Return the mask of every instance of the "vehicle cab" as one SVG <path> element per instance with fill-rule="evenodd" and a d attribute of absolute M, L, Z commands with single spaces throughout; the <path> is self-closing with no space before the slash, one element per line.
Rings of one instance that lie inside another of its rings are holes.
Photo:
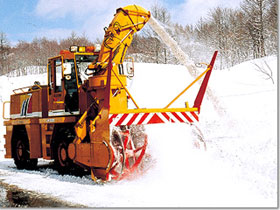
<path fill-rule="evenodd" d="M 49 111 L 48 115 L 51 116 L 76 115 L 80 115 L 79 104 L 79 89 L 83 82 L 87 77 L 86 73 L 88 65 L 93 62 L 98 58 L 98 49 L 93 46 L 71 46 L 69 50 L 61 50 L 59 56 L 53 57 L 48 60 L 48 81 Z"/>

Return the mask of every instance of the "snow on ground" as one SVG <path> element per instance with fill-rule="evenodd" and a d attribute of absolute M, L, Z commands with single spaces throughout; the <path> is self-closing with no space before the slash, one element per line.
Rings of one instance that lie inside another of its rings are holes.
<path fill-rule="evenodd" d="M 192 127 L 186 124 L 162 124 L 146 126 L 146 131 L 149 137 L 148 153 L 152 155 L 153 161 L 152 167 L 143 175 L 132 180 L 126 180 L 102 184 L 95 184 L 87 177 L 59 176 L 56 171 L 42 166 L 39 171 L 16 170 L 12 160 L 0 159 L 0 178 L 3 182 L 15 185 L 21 188 L 35 191 L 60 198 L 66 201 L 93 207 L 277 207 L 277 81 L 277 58 L 273 56 L 246 62 L 226 70 L 214 70 L 209 84 L 215 92 L 226 109 L 226 114 L 222 118 L 216 114 L 210 101 L 206 99 L 203 103 L 198 126 L 203 133 L 207 146 L 207 151 L 196 149 L 193 145 Z M 138 63 L 135 67 L 135 78 L 127 84 L 134 98 L 140 107 L 164 107 L 183 89 L 192 81 L 184 66 L 150 64 Z M 43 82 L 47 75 L 32 75 L 27 77 L 14 78 L 0 77 L 0 97 L 2 101 L 8 100 L 12 89 L 32 84 L 35 80 Z M 186 100 L 192 105 L 198 86 L 195 86 L 174 103 L 173 107 L 183 107 Z M 274 85 L 270 80 L 266 80 L 263 74 L 257 71 L 253 61 L 266 69 L 265 60 L 273 71 Z M 4 140 L 2 136 L 5 132 L 1 122 L 0 130 L 1 152 L 2 157 Z M 44 165 L 49 162 L 40 159 L 39 164 Z"/>

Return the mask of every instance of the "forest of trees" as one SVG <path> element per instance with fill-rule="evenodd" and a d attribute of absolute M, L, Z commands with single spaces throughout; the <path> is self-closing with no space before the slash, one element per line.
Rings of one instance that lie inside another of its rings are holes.
<path fill-rule="evenodd" d="M 0 74 L 5 74 L 15 70 L 17 70 L 17 74 L 26 74 L 26 67 L 32 66 L 43 67 L 45 68 L 38 68 L 45 72 L 47 63 L 47 59 L 51 57 L 57 56 L 62 49 L 68 49 L 72 45 L 78 45 L 82 46 L 89 45 L 94 45 L 86 36 L 77 36 L 73 31 L 70 37 L 63 39 L 59 41 L 55 40 L 50 40 L 45 37 L 41 38 L 35 38 L 32 42 L 20 41 L 13 47 L 10 46 L 8 41 L 3 31 L 0 35 Z"/>
<path fill-rule="evenodd" d="M 211 57 L 214 50 L 218 50 L 219 54 L 217 66 L 221 69 L 229 67 L 245 61 L 270 55 L 274 55 L 278 53 L 278 28 L 277 23 L 278 17 L 278 9 L 277 0 L 243 0 L 239 9 L 224 8 L 218 7 L 210 10 L 208 16 L 200 19 L 196 24 L 183 26 L 178 24 L 175 24 L 170 21 L 170 15 L 165 8 L 158 6 L 152 7 L 152 14 L 162 25 L 172 38 L 176 40 L 186 54 L 196 62 L 208 62 Z M 139 55 L 140 53 L 146 56 L 141 56 L 144 62 L 167 63 L 178 63 L 171 53 L 160 40 L 160 38 L 147 27 L 141 35 L 137 35 L 129 52 Z"/>
<path fill-rule="evenodd" d="M 210 10 L 208 16 L 200 19 L 196 24 L 183 26 L 176 23 L 172 23 L 170 14 L 167 9 L 159 5 L 154 5 L 151 10 L 153 17 L 157 19 L 173 39 L 175 39 L 185 53 L 196 62 L 208 62 L 214 50 L 218 50 L 219 54 L 217 66 L 221 69 L 229 67 L 245 61 L 270 55 L 274 55 L 278 53 L 278 28 L 277 23 L 278 17 L 278 6 L 277 0 L 243 0 L 238 9 L 224 8 L 218 7 Z M 70 45 L 92 45 L 93 41 L 89 40 L 85 35 L 79 37 L 73 32 L 70 37 L 60 40 L 51 40 L 45 37 L 41 38 L 35 38 L 32 42 L 20 41 L 15 46 L 11 46 L 5 32 L 0 32 L 0 75 L 16 70 L 24 74 L 27 66 L 45 66 L 49 57 L 56 56 L 61 49 L 69 49 Z M 178 64 L 179 63 L 159 37 L 148 25 L 139 33 L 135 35 L 132 43 L 128 51 L 128 55 L 132 55 L 137 62 L 162 63 Z M 100 42 L 98 39 L 93 42 Z"/>

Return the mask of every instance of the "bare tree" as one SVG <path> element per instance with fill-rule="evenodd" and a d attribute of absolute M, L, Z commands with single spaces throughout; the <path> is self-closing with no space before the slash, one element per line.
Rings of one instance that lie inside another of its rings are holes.
<path fill-rule="evenodd" d="M 5 33 L 1 32 L 0 33 L 0 74 L 3 74 L 8 72 L 9 70 L 9 64 L 10 66 L 9 57 L 9 53 L 10 49 L 9 42 L 7 38 Z"/>
<path fill-rule="evenodd" d="M 277 54 L 278 52 L 278 1 L 276 0 L 268 0 L 268 7 L 267 12 L 265 16 L 265 35 L 266 40 L 265 44 L 266 52 L 269 54 Z"/>
<path fill-rule="evenodd" d="M 73 32 L 70 37 L 64 39 L 59 42 L 56 40 L 50 40 L 45 37 L 41 38 L 34 38 L 31 43 L 24 41 L 19 41 L 17 45 L 12 49 L 13 54 L 12 55 L 14 61 L 11 69 L 16 70 L 18 75 L 27 74 L 26 69 L 30 66 L 36 66 L 36 68 L 31 67 L 36 70 L 37 73 L 41 73 L 46 70 L 45 68 L 48 58 L 53 57 L 59 54 L 60 50 L 64 49 L 67 50 L 72 45 L 77 45 L 81 46 L 92 45 L 93 43 L 88 40 L 85 35 L 81 36 L 78 36 Z"/>
<path fill-rule="evenodd" d="M 228 66 L 225 66 L 229 63 L 230 45 L 230 41 L 229 37 L 231 36 L 231 26 L 229 20 L 229 15 L 232 11 L 230 9 L 218 7 L 211 11 L 210 16 L 211 18 L 212 38 L 211 40 L 215 46 L 217 46 L 221 58 L 220 59 L 220 68 L 223 68 Z"/>
<path fill-rule="evenodd" d="M 273 72 L 271 68 L 266 61 L 263 61 L 263 64 L 260 64 L 260 65 L 256 63 L 252 63 L 256 66 L 256 70 L 263 74 L 265 80 L 269 80 L 270 79 L 274 85 Z"/>
<path fill-rule="evenodd" d="M 218 49 L 220 53 L 218 59 L 220 68 L 228 67 L 244 61 L 277 53 L 278 34 L 277 19 L 278 14 L 277 12 L 278 4 L 277 0 L 243 0 L 240 8 L 235 9 L 219 8 L 215 8 L 210 11 L 208 18 L 201 18 L 196 25 L 195 30 L 195 36 L 198 42 L 206 47 Z"/>
<path fill-rule="evenodd" d="M 87 38 L 85 34 L 81 35 L 83 36 L 78 36 L 74 31 L 71 34 L 71 36 L 65 39 L 60 40 L 60 45 L 61 49 L 70 49 L 68 48 L 72 45 L 85 46 L 93 45 L 93 43 Z"/>
<path fill-rule="evenodd" d="M 226 46 L 226 53 L 224 53 L 225 60 L 227 63 L 226 67 L 229 67 L 237 64 L 246 60 L 250 59 L 251 51 L 252 51 L 251 47 L 250 36 L 246 27 L 244 23 L 245 21 L 244 13 L 239 9 L 231 9 L 226 13 L 225 14 L 226 18 L 228 27 L 228 30 L 225 35 L 226 35 L 227 39 Z"/>
<path fill-rule="evenodd" d="M 265 47 L 264 25 L 264 15 L 266 11 L 268 3 L 268 1 L 266 0 L 243 0 L 243 2 L 241 5 L 241 7 L 243 11 L 247 18 L 246 23 L 247 28 L 251 37 L 253 46 L 253 52 L 254 58 L 258 58 L 266 56 Z"/>
<path fill-rule="evenodd" d="M 218 49 L 219 53 L 218 61 L 219 61 L 218 65 L 221 70 L 225 67 L 229 67 L 244 60 L 244 57 L 247 57 L 248 53 L 248 44 L 247 39 L 248 35 L 242 24 L 244 20 L 244 15 L 240 10 L 236 10 L 225 8 L 218 7 L 211 10 L 209 14 L 208 18 L 201 19 L 196 25 L 195 32 L 197 40 L 202 44 L 206 45 L 210 49 Z"/>

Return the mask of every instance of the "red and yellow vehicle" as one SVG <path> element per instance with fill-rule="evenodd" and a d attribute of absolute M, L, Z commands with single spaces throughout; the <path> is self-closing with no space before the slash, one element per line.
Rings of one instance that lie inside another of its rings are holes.
<path fill-rule="evenodd" d="M 6 127 L 5 144 L 6 158 L 13 158 L 18 169 L 31 169 L 36 167 L 38 158 L 43 158 L 47 160 L 53 160 L 59 173 L 66 173 L 72 170 L 76 170 L 77 166 L 90 169 L 93 181 L 100 180 L 121 179 L 133 172 L 138 168 L 144 156 L 147 145 L 147 136 L 141 126 L 147 124 L 172 122 L 191 123 L 198 121 L 198 115 L 209 77 L 211 73 L 217 53 L 216 51 L 211 62 L 203 73 L 182 92 L 184 92 L 198 80 L 205 75 L 193 107 L 189 107 L 188 102 L 184 108 L 168 108 L 182 93 L 181 93 L 164 108 L 146 109 L 138 106 L 127 88 L 127 77 L 133 76 L 133 62 L 128 62 L 126 72 L 123 64 L 127 49 L 132 42 L 133 34 L 142 29 L 150 17 L 150 12 L 139 6 L 132 5 L 117 9 L 115 16 L 106 31 L 101 47 L 93 46 L 71 46 L 69 50 L 62 50 L 59 55 L 48 59 L 47 72 L 48 72 L 47 85 L 41 85 L 36 82 L 33 86 L 16 89 L 10 99 L 10 116 L 4 123 Z M 135 109 L 128 109 L 128 103 L 130 99 L 135 105 Z"/>

